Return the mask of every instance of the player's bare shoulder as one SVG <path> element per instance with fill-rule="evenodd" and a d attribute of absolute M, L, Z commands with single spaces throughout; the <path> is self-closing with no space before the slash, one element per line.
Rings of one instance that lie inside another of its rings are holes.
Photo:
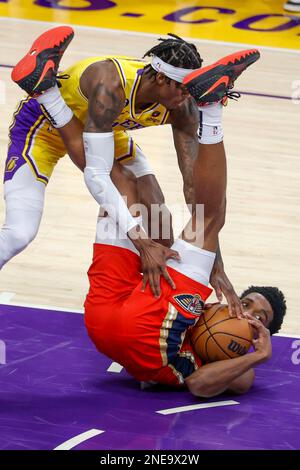
<path fill-rule="evenodd" d="M 111 130 L 112 124 L 121 112 L 124 106 L 125 98 L 125 93 L 119 75 L 113 62 L 109 60 L 103 60 L 95 63 L 88 67 L 81 77 L 80 85 L 83 93 L 87 97 L 89 102 L 88 111 L 88 118 L 86 126 L 86 130 L 93 132 L 98 131 L 106 132 Z"/>
<path fill-rule="evenodd" d="M 80 86 L 82 91 L 87 98 L 90 99 L 93 92 L 98 85 L 104 86 L 110 90 L 115 92 L 124 93 L 121 81 L 115 65 L 111 60 L 107 59 L 96 62 L 87 67 L 87 68 L 83 73 L 80 79 Z"/>
<path fill-rule="evenodd" d="M 170 111 L 169 117 L 168 119 L 168 123 L 177 128 L 183 130 L 188 128 L 193 129 L 198 128 L 199 118 L 199 114 L 198 109 L 196 103 L 193 98 L 187 98 L 181 105 L 174 109 Z"/>

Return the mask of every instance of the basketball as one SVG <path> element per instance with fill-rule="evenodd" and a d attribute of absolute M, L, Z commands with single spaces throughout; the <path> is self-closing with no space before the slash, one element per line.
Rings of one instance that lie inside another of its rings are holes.
<path fill-rule="evenodd" d="M 253 332 L 251 327 L 247 320 L 229 316 L 228 306 L 217 304 L 206 310 L 204 312 L 197 323 L 192 329 L 191 340 L 194 348 L 199 357 L 205 362 L 211 362 L 239 357 L 247 353 L 252 343 L 253 336 Z"/>

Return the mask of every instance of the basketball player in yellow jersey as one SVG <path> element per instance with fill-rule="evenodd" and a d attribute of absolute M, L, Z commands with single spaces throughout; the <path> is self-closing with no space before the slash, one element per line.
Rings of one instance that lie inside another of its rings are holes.
<path fill-rule="evenodd" d="M 176 37 L 164 41 L 146 54 L 153 56 L 151 65 L 126 58 L 96 58 L 81 62 L 68 70 L 69 79 L 62 83 L 61 94 L 56 82 L 56 74 L 60 58 L 73 36 L 73 30 L 68 27 L 59 27 L 45 33 L 35 41 L 29 52 L 13 70 L 12 78 L 35 99 L 29 98 L 19 105 L 11 131 L 11 146 L 6 168 L 5 194 L 7 207 L 6 223 L 0 234 L 0 267 L 29 243 L 35 237 L 41 217 L 45 185 L 57 160 L 67 152 L 78 167 L 84 170 L 85 181 L 91 193 L 98 202 L 114 219 L 133 242 L 140 253 L 145 282 L 149 280 L 152 290 L 157 297 L 160 293 L 159 278 L 161 274 L 175 287 L 165 267 L 166 259 L 179 256 L 176 252 L 152 241 L 131 216 L 119 192 L 112 181 L 120 171 L 113 159 L 124 161 L 132 159 L 131 170 L 141 183 L 143 190 L 151 186 L 151 203 L 164 201 L 160 189 L 145 158 L 126 133 L 126 129 L 134 129 L 151 125 L 171 124 L 180 168 L 183 175 L 186 199 L 192 201 L 190 181 L 193 173 L 192 161 L 198 156 L 198 110 L 186 87 L 182 85 L 183 78 L 192 70 L 200 68 L 202 61 L 195 46 Z M 225 73 L 221 71 L 207 81 L 207 90 L 211 93 L 215 83 L 219 83 Z M 169 63 L 164 61 L 166 50 L 169 56 Z M 20 142 L 20 137 L 24 137 L 24 142 Z M 50 128 L 46 119 L 52 123 Z"/>

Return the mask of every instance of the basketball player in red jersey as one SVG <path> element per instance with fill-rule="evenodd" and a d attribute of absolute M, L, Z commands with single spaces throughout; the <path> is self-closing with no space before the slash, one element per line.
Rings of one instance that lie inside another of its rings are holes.
<path fill-rule="evenodd" d="M 189 93 L 194 94 L 199 104 L 217 101 L 226 93 L 229 80 L 233 80 L 260 55 L 256 51 L 236 54 L 200 71 L 202 61 L 195 46 L 173 35 L 148 51 L 146 55 L 151 56 L 151 65 L 129 58 L 102 57 L 87 59 L 69 68 L 69 79 L 60 82 L 60 91 L 56 83 L 58 66 L 61 56 L 73 37 L 72 27 L 59 27 L 45 33 L 35 41 L 29 52 L 13 70 L 12 77 L 28 94 L 36 99 L 29 98 L 20 105 L 12 131 L 12 143 L 5 173 L 5 193 L 7 209 L 6 224 L 0 232 L 0 268 L 13 256 L 24 248 L 35 236 L 41 219 L 45 188 L 56 161 L 67 152 L 75 163 L 84 171 L 86 184 L 94 197 L 104 207 L 110 204 L 115 210 L 115 218 L 130 238 L 134 222 L 113 183 L 117 177 L 118 165 L 113 163 L 113 158 L 122 159 L 131 155 L 119 151 L 124 143 L 133 143 L 126 136 L 126 129 L 134 129 L 150 125 L 171 124 L 179 166 L 183 176 L 185 198 L 188 203 L 194 204 L 191 182 L 193 160 L 200 157 L 205 148 L 216 142 L 212 137 L 219 139 L 218 151 L 224 152 L 221 133 L 218 126 L 219 118 L 212 116 L 209 123 L 203 117 L 199 130 L 200 151 L 197 134 L 199 115 L 196 105 Z M 165 259 L 177 256 L 175 252 L 152 241 L 142 232 L 132 240 L 141 255 L 142 268 L 155 294 L 159 295 L 159 277 L 162 273 L 174 287 L 165 266 Z M 139 192 L 139 200 L 148 206 L 154 203 L 164 204 L 160 188 L 141 151 L 128 162 L 128 168 L 136 175 Z M 211 281 L 219 294 L 224 293 L 234 310 L 240 308 L 237 296 L 225 274 L 221 257 L 218 256 Z M 199 114 L 210 114 L 207 108 Z M 210 129 L 212 136 L 208 136 L 205 129 Z M 51 133 L 46 118 L 51 122 Z M 193 74 L 190 80 L 188 76 L 192 70 Z"/>
<path fill-rule="evenodd" d="M 220 159 L 214 151 L 201 160 L 196 160 L 194 167 L 194 185 L 196 202 L 204 204 L 204 225 L 194 214 L 178 240 L 171 247 L 180 254 L 180 261 L 172 260 L 167 261 L 168 270 L 176 285 L 175 291 L 162 277 L 160 297 L 154 298 L 148 286 L 143 292 L 139 255 L 132 243 L 110 217 L 99 217 L 93 262 L 88 272 L 90 287 L 85 304 L 85 322 L 89 336 L 99 351 L 125 367 L 128 373 L 140 381 L 188 388 L 193 395 L 207 398 L 226 392 L 243 394 L 250 388 L 254 380 L 254 368 L 270 358 L 272 352 L 270 335 L 278 331 L 281 325 L 286 308 L 284 296 L 276 287 L 250 287 L 241 297 L 245 317 L 255 330 L 254 351 L 238 358 L 203 364 L 194 352 L 190 337 L 191 329 L 197 321 L 212 290 L 207 287 L 214 262 L 218 243 L 218 234 L 224 222 L 222 206 L 224 202 L 226 176 L 224 171 L 225 159 Z M 133 202 L 136 196 L 127 192 L 128 200 Z M 205 171 L 212 164 L 214 171 Z"/>

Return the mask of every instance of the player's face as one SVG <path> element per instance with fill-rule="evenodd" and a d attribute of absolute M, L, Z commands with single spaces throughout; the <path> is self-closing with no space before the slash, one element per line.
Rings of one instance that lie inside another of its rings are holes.
<path fill-rule="evenodd" d="M 175 109 L 179 106 L 190 96 L 188 91 L 184 85 L 173 80 L 165 80 L 163 84 L 161 85 L 160 90 L 160 103 L 168 109 L 170 110 Z"/>
<path fill-rule="evenodd" d="M 241 301 L 243 307 L 244 313 L 246 313 L 261 321 L 265 327 L 268 327 L 272 321 L 274 316 L 273 310 L 270 304 L 266 298 L 262 295 L 258 293 L 253 292 L 242 298 Z"/>

